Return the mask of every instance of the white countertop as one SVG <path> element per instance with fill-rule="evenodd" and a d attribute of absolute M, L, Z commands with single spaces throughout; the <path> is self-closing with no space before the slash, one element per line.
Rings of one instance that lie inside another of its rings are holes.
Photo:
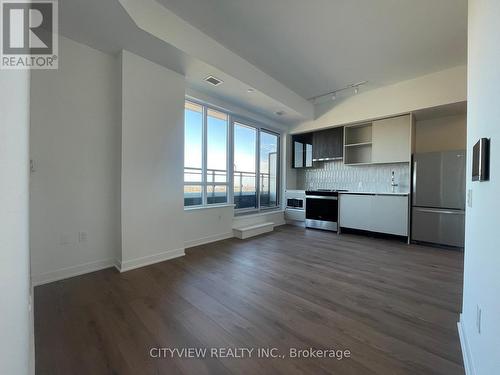
<path fill-rule="evenodd" d="M 391 192 L 371 191 L 347 191 L 345 192 L 339 192 L 339 194 L 347 194 L 368 195 L 385 195 L 404 196 L 408 196 L 410 192 Z M 286 190 L 287 193 L 294 193 L 305 194 L 305 190 L 298 190 L 294 189 L 292 190 Z"/>

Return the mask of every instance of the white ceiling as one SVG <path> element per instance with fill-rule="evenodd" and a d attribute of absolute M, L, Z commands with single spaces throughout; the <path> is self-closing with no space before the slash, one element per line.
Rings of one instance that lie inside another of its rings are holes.
<path fill-rule="evenodd" d="M 288 124 L 300 121 L 304 117 L 291 110 L 287 109 L 286 105 L 272 97 L 256 90 L 253 94 L 248 94 L 247 89 L 253 85 L 241 81 L 239 77 L 231 76 L 217 68 L 189 55 L 180 49 L 139 28 L 118 0 L 67 0 L 59 2 L 59 30 L 61 34 L 76 41 L 110 54 L 117 55 L 121 50 L 125 49 L 186 76 L 188 86 L 207 94 L 249 111 L 261 114 L 277 124 Z M 212 74 L 224 79 L 224 84 L 218 87 L 214 87 L 204 81 L 205 77 Z M 286 114 L 278 117 L 275 112 L 285 110 Z M 143 1 L 145 8 L 150 4 Z"/>
<path fill-rule="evenodd" d="M 369 81 L 364 90 L 466 63 L 467 0 L 85 0 L 65 0 L 59 2 L 60 33 L 70 38 L 108 53 L 117 54 L 121 49 L 126 49 L 186 76 L 188 85 L 197 90 L 250 111 L 259 113 L 276 122 L 288 124 L 310 119 L 314 108 L 305 99 L 363 80 Z M 124 3 L 145 14 L 137 14 L 145 22 L 163 29 L 156 33 L 138 25 L 130 9 L 124 9 Z M 224 79 L 224 84 L 213 88 L 202 79 L 212 74 Z M 251 95 L 246 91 L 250 86 L 257 89 Z M 276 111 L 284 111 L 286 115 L 276 116 Z"/>
<path fill-rule="evenodd" d="M 303 97 L 307 98 L 333 90 L 354 82 L 368 80 L 372 88 L 466 63 L 467 29 L 467 0 L 234 0 L 156 0 L 161 4 L 200 30 Z"/>

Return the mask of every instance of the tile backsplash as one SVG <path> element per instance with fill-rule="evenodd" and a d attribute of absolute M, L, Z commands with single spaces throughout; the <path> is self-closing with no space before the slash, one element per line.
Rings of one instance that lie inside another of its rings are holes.
<path fill-rule="evenodd" d="M 358 166 L 345 166 L 342 160 L 318 163 L 315 163 L 315 168 L 297 170 L 297 187 L 305 190 L 320 189 L 345 189 L 350 191 L 369 192 L 391 192 L 391 174 L 393 170 L 395 174 L 395 183 L 399 185 L 395 188 L 394 192 L 403 193 L 409 193 L 410 171 L 410 163 L 379 164 Z"/>

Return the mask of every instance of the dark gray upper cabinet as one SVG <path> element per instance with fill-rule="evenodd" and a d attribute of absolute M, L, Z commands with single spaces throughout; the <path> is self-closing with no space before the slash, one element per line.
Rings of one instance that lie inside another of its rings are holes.
<path fill-rule="evenodd" d="M 344 127 L 337 127 L 335 128 L 318 131 L 313 133 L 312 141 L 313 147 L 313 160 L 316 161 L 336 159 L 339 159 L 343 157 Z"/>

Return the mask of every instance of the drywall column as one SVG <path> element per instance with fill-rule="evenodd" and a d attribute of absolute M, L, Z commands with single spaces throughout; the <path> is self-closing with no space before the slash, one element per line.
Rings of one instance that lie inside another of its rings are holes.
<path fill-rule="evenodd" d="M 500 14 L 500 2 L 496 0 L 469 0 L 468 91 L 467 148 L 468 152 L 467 175 L 467 189 L 472 191 L 471 206 L 467 207 L 466 216 L 466 235 L 463 306 L 460 321 L 462 345 L 468 374 L 485 375 L 500 373 L 500 325 L 498 320 L 500 316 L 500 250 L 498 232 L 500 221 L 500 108 L 498 104 L 500 100 L 500 71 L 498 63 L 500 59 L 500 48 L 498 44 L 500 37 L 500 25 L 498 21 Z M 475 142 L 482 137 L 491 138 L 491 157 L 490 182 L 471 182 L 471 171 L 472 149 Z"/>
<path fill-rule="evenodd" d="M 183 173 L 183 141 L 185 86 L 185 77 L 127 51 L 122 51 L 122 164 L 121 191 L 122 233 L 122 253 L 117 265 L 123 271 L 183 255 L 184 251 Z"/>
<path fill-rule="evenodd" d="M 59 36 L 60 65 L 58 70 L 32 70 L 31 83 L 31 157 L 36 165 L 31 177 L 30 215 L 31 219 L 32 278 L 35 285 L 74 276 L 112 266 L 120 247 L 120 178 L 121 132 L 120 109 L 121 94 L 119 88 L 120 76 L 117 71 L 118 59 L 67 38 Z"/>
<path fill-rule="evenodd" d="M 31 337 L 33 330 L 30 309 L 29 242 L 29 166 L 29 71 L 9 71 L 1 70 L 0 75 L 0 239 L 0 293 L 2 300 L 0 307 L 0 374 L 15 374 L 24 375 L 29 373 L 32 362 L 32 344 Z"/>

